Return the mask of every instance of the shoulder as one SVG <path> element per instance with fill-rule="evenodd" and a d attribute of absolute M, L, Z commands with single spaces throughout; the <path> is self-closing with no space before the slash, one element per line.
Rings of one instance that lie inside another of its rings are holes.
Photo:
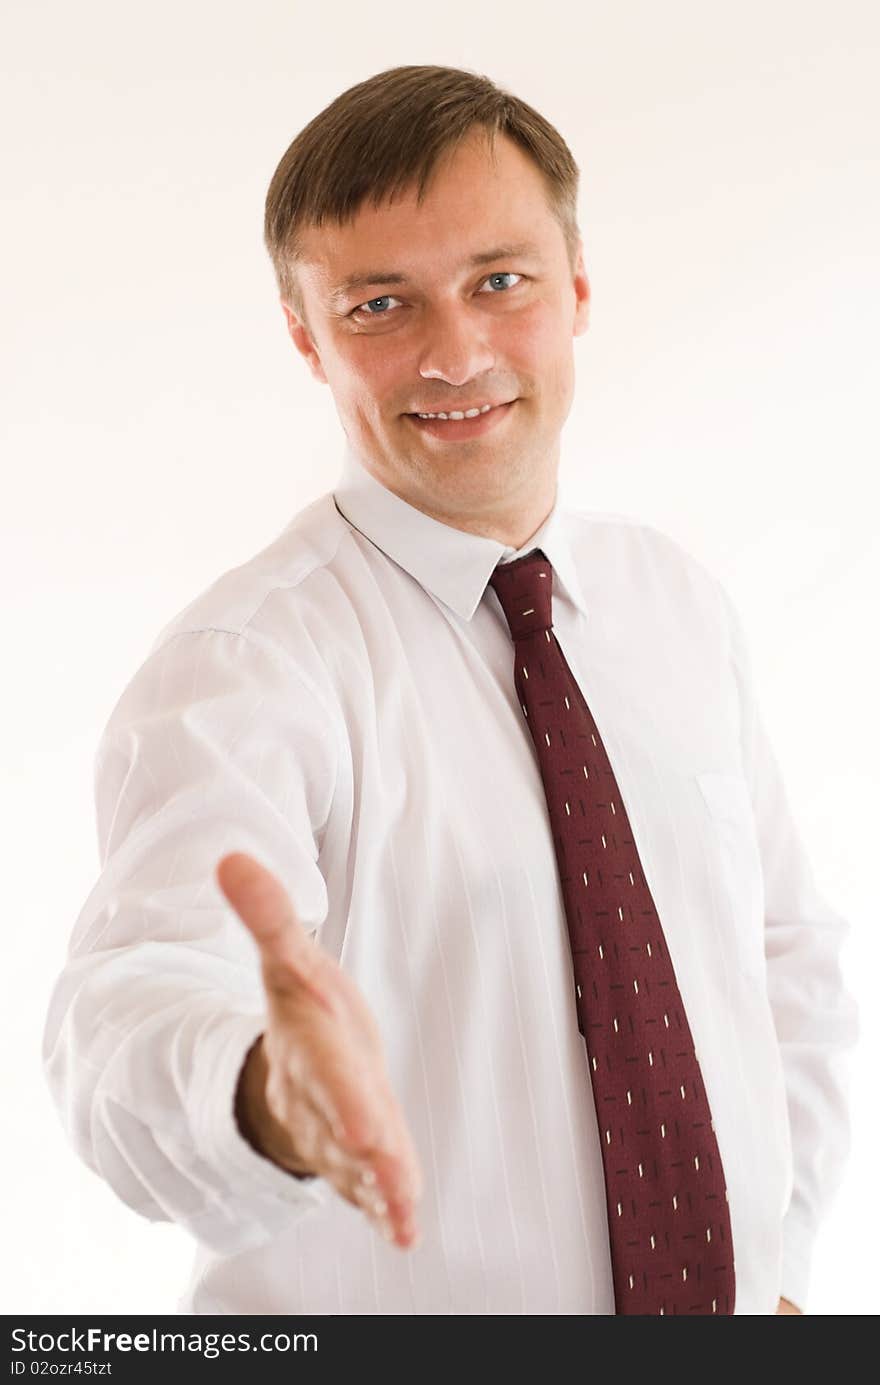
<path fill-rule="evenodd" d="M 721 584 L 709 561 L 700 557 L 681 540 L 644 519 L 620 512 L 571 508 L 566 511 L 570 539 L 575 556 L 594 565 L 601 560 L 619 569 L 625 568 L 635 580 L 650 581 L 673 591 L 697 593 L 712 604 L 717 604 Z"/>
<path fill-rule="evenodd" d="M 333 564 L 334 554 L 346 531 L 343 524 L 334 524 L 331 514 L 338 515 L 331 497 L 322 497 L 298 513 L 270 543 L 240 564 L 223 572 L 164 625 L 116 698 L 103 736 L 102 753 L 121 736 L 126 744 L 132 729 L 181 723 L 190 728 L 225 725 L 233 720 L 244 726 L 259 710 L 262 720 L 294 718 L 325 746 L 339 741 L 343 734 L 337 702 L 322 653 L 326 643 L 317 627 L 315 612 L 326 622 L 321 593 Z"/>
<path fill-rule="evenodd" d="M 149 653 L 153 655 L 181 636 L 213 633 L 276 649 L 288 656 L 305 647 L 310 613 L 316 606 L 315 595 L 346 533 L 330 494 L 325 494 L 297 513 L 271 542 L 241 563 L 222 572 L 164 625 L 155 638 Z"/>

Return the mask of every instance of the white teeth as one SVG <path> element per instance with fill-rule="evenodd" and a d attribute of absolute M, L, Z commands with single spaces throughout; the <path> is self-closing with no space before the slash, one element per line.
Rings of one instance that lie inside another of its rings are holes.
<path fill-rule="evenodd" d="M 493 407 L 490 403 L 486 405 L 463 412 L 457 411 L 433 413 L 419 413 L 418 417 L 422 419 L 445 419 L 460 420 L 464 418 L 471 418 L 487 412 Z"/>

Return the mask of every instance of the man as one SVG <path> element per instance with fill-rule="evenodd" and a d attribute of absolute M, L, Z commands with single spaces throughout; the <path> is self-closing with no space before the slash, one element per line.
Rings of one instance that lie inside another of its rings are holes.
<path fill-rule="evenodd" d="M 533 109 L 469 72 L 416 66 L 383 72 L 340 96 L 298 136 L 278 166 L 267 196 L 266 231 L 290 336 L 317 379 L 329 385 L 347 439 L 340 483 L 294 518 L 268 549 L 217 581 L 165 629 L 114 711 L 97 758 L 102 875 L 83 912 L 46 1023 L 47 1072 L 77 1150 L 136 1211 L 183 1224 L 199 1243 L 185 1311 L 457 1314 L 762 1313 L 803 1311 L 815 1230 L 838 1181 L 849 1138 L 841 1061 L 858 1027 L 837 960 L 846 925 L 818 895 L 755 704 L 742 628 L 720 584 L 668 537 L 626 518 L 569 512 L 558 501 L 560 435 L 574 392 L 572 339 L 587 329 L 590 290 L 575 220 L 577 169 L 560 135 Z"/>

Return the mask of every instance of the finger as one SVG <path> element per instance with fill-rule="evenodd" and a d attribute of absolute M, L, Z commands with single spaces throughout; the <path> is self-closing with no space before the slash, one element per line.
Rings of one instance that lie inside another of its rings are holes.
<path fill-rule="evenodd" d="M 254 858 L 243 852 L 235 852 L 223 857 L 217 868 L 217 880 L 223 892 L 262 949 L 276 954 L 284 947 L 291 932 L 305 932 L 299 922 L 289 895 L 275 875 Z"/>
<path fill-rule="evenodd" d="M 359 1166 L 347 1163 L 342 1167 L 329 1169 L 324 1176 L 342 1198 L 357 1210 L 362 1212 L 373 1228 L 389 1243 L 398 1239 L 398 1230 L 390 1218 L 388 1205 L 374 1185 L 366 1185 L 361 1181 Z M 416 1239 L 413 1231 L 412 1239 Z"/>
<path fill-rule="evenodd" d="M 343 1198 L 363 1212 L 375 1229 L 388 1241 L 403 1247 L 416 1245 L 421 1237 L 414 1212 L 404 1212 L 389 1199 L 383 1189 L 381 1176 L 374 1166 L 342 1155 L 336 1146 L 335 1157 L 330 1157 L 329 1150 L 325 1152 L 326 1176 Z"/>
<path fill-rule="evenodd" d="M 288 893 L 275 876 L 251 856 L 237 851 L 226 856 L 218 864 L 216 875 L 221 890 L 257 943 L 269 985 L 274 989 L 283 988 L 292 974 L 326 1004 L 317 976 L 322 960 L 320 950 L 299 921 Z"/>
<path fill-rule="evenodd" d="M 414 1207 L 422 1195 L 423 1182 L 420 1162 L 404 1112 L 391 1087 L 386 1074 L 383 1080 L 383 1088 L 387 1110 L 387 1127 L 390 1133 L 390 1148 L 396 1156 L 398 1161 L 394 1185 L 389 1191 L 392 1200 L 401 1204 L 407 1204 Z"/>
<path fill-rule="evenodd" d="M 384 1067 L 352 1061 L 351 1050 L 338 1050 L 334 1061 L 322 1071 L 322 1084 L 315 1089 L 314 1098 L 334 1127 L 336 1137 L 342 1145 L 375 1170 L 388 1201 L 411 1208 L 421 1196 L 422 1181 L 419 1160 L 401 1107 L 394 1094 Z"/>
<path fill-rule="evenodd" d="M 354 1195 L 364 1203 L 365 1210 L 385 1237 L 402 1247 L 416 1244 L 419 1238 L 418 1221 L 415 1204 L 408 1195 L 396 1196 L 393 1190 L 400 1189 L 404 1159 L 393 1151 L 382 1150 L 370 1154 L 368 1163 L 360 1170 L 359 1181 L 360 1187 Z"/>
<path fill-rule="evenodd" d="M 378 1151 L 373 1163 L 384 1195 L 395 1217 L 403 1221 L 414 1218 L 421 1196 L 421 1173 L 418 1161 L 411 1149 L 409 1137 L 401 1130 L 397 1133 L 392 1125 L 391 1143 L 387 1149 Z"/>
<path fill-rule="evenodd" d="M 296 1131 L 296 1168 L 307 1168 L 330 1183 L 341 1196 L 364 1214 L 376 1230 L 388 1241 L 404 1245 L 414 1242 L 416 1227 L 403 1221 L 400 1211 L 392 1208 L 383 1193 L 379 1176 L 349 1149 L 338 1141 L 339 1122 L 335 1119 L 328 1121 L 325 1103 L 316 1104 L 305 1088 L 293 1096 L 285 1095 L 283 1085 L 280 1093 L 271 1103 L 284 1124 Z M 293 1170 L 294 1164 L 285 1151 L 281 1159 L 284 1166 Z"/>
<path fill-rule="evenodd" d="M 313 1088 L 301 1092 L 296 1122 L 301 1157 L 333 1186 L 342 1197 L 363 1211 L 378 1233 L 388 1241 L 404 1248 L 417 1246 L 420 1238 L 413 1196 L 412 1162 L 406 1137 L 400 1137 L 401 1119 L 390 1107 L 373 1117 L 363 1110 L 360 1120 L 349 1120 L 347 1138 L 332 1101 L 325 1091 Z M 304 1119 L 302 1102 L 309 1104 L 312 1120 Z"/>
<path fill-rule="evenodd" d="M 399 1241 L 402 1229 L 395 1221 L 391 1208 L 376 1185 L 365 1185 L 355 1174 L 352 1200 L 362 1211 L 376 1231 L 388 1242 Z"/>
<path fill-rule="evenodd" d="M 361 1169 L 362 1199 L 367 1202 L 372 1198 L 380 1199 L 380 1230 L 399 1245 L 412 1244 L 417 1236 L 417 1204 L 421 1195 L 421 1169 L 403 1115 L 392 1096 L 385 1099 L 377 1098 L 381 1110 L 371 1122 L 364 1121 L 360 1140 L 351 1142 L 352 1153 L 360 1157 Z"/>
<path fill-rule="evenodd" d="M 383 1076 L 377 1073 L 372 1065 L 360 1063 L 347 1046 L 328 1056 L 308 1088 L 308 1099 L 322 1113 L 333 1143 L 352 1164 L 372 1171 L 370 1182 L 376 1184 L 376 1192 L 389 1202 L 412 1201 L 411 1181 L 407 1174 L 409 1151 L 401 1137 L 401 1123 Z"/>
<path fill-rule="evenodd" d="M 373 1065 L 362 1059 L 349 1042 L 336 1041 L 321 1056 L 320 1066 L 316 1067 L 309 1088 L 309 1099 L 320 1109 L 332 1132 L 335 1140 L 349 1156 L 360 1156 L 386 1140 L 381 1131 L 386 1119 L 383 1100 Z"/>

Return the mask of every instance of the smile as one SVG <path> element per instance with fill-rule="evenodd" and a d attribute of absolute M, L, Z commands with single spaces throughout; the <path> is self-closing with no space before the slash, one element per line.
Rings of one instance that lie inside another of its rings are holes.
<path fill-rule="evenodd" d="M 465 411 L 452 410 L 448 412 L 408 414 L 404 415 L 420 432 L 449 441 L 465 441 L 497 429 L 511 411 L 517 401 L 513 400 L 499 405 L 484 404 Z"/>
<path fill-rule="evenodd" d="M 490 404 L 486 404 L 464 411 L 460 411 L 454 410 L 446 412 L 428 413 L 419 413 L 418 417 L 423 419 L 428 418 L 438 418 L 458 420 L 465 418 L 470 418 L 489 411 L 493 406 Z"/>

